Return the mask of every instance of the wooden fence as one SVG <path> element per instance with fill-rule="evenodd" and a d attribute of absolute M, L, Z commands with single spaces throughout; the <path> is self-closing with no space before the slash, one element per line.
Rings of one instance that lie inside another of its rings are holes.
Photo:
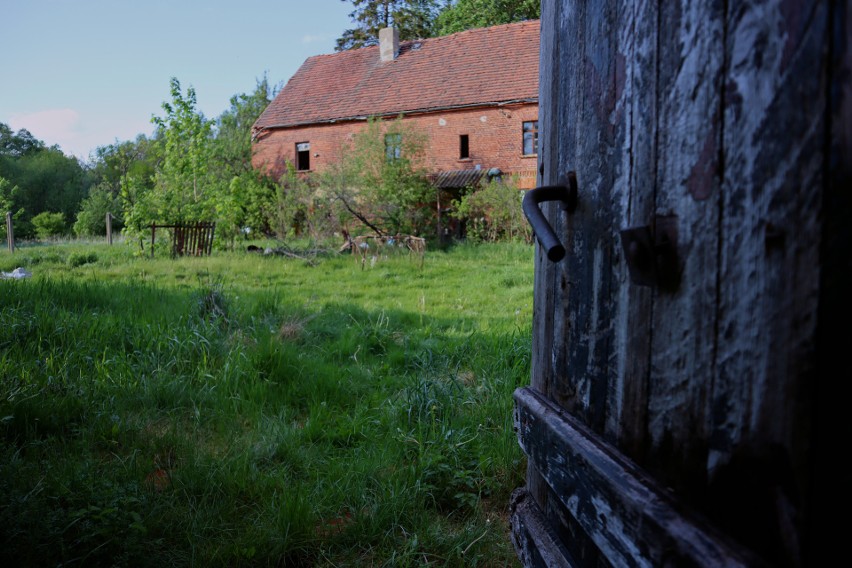
<path fill-rule="evenodd" d="M 172 256 L 207 256 L 211 255 L 215 228 L 215 222 L 196 222 L 180 224 L 164 225 L 151 224 L 151 256 L 154 257 L 156 229 L 172 229 L 172 247 L 171 252 Z"/>

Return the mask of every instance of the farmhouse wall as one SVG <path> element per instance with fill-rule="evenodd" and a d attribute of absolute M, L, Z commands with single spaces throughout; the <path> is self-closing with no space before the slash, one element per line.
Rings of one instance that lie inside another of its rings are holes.
<path fill-rule="evenodd" d="M 523 156 L 522 122 L 538 120 L 538 106 L 534 104 L 515 104 L 496 107 L 488 107 L 427 113 L 404 117 L 405 126 L 421 133 L 425 136 L 424 167 L 430 173 L 463 170 L 499 168 L 505 176 L 517 175 L 520 187 L 526 189 L 534 187 L 537 155 Z M 364 129 L 366 124 L 363 120 L 267 130 L 255 141 L 252 162 L 254 167 L 265 170 L 277 178 L 286 172 L 288 162 L 295 165 L 297 144 L 306 142 L 310 144 L 310 173 L 322 172 L 339 158 L 342 148 L 351 142 L 355 133 Z M 460 159 L 460 138 L 463 134 L 468 136 L 469 158 Z"/>

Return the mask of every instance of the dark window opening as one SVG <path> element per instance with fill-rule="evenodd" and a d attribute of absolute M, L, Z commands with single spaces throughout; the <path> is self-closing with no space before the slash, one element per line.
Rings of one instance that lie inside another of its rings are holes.
<path fill-rule="evenodd" d="M 538 147 L 538 120 L 523 122 L 523 155 L 536 155 Z"/>
<path fill-rule="evenodd" d="M 296 144 L 296 167 L 297 171 L 306 171 L 310 170 L 310 144 L 306 142 Z"/>
<path fill-rule="evenodd" d="M 469 135 L 460 135 L 460 142 L 459 159 L 466 159 L 470 158 L 469 145 Z"/>
<path fill-rule="evenodd" d="M 388 161 L 399 159 L 401 156 L 401 142 L 402 134 L 387 134 L 385 137 L 385 143 L 386 157 Z"/>

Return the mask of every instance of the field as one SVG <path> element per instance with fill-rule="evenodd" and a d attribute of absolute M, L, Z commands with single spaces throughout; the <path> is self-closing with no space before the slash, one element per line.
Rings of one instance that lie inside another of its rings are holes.
<path fill-rule="evenodd" d="M 404 255 L 391 255 L 362 267 L 349 256 L 332 254 L 301 259 L 244 252 L 214 252 L 210 258 L 140 258 L 129 245 L 67 244 L 26 247 L 0 253 L 0 272 L 22 267 L 33 273 L 29 279 L 0 280 L 0 560 L 3 566 L 517 566 L 508 535 L 507 509 L 510 492 L 524 483 L 525 461 L 512 430 L 512 391 L 529 381 L 534 251 L 527 244 L 463 245 L 427 252 L 423 265 Z"/>

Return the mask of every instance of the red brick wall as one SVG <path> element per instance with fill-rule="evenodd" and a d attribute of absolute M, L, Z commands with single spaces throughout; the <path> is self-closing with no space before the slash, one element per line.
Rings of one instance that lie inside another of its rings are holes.
<path fill-rule="evenodd" d="M 500 107 L 459 110 L 423 114 L 404 118 L 407 127 L 414 128 L 425 135 L 424 165 L 429 173 L 480 168 L 485 169 L 498 168 L 506 175 L 519 174 L 522 188 L 534 187 L 537 156 L 522 156 L 522 125 L 523 121 L 538 120 L 538 108 L 535 103 Z M 263 168 L 277 177 L 284 173 L 288 162 L 295 164 L 296 143 L 310 142 L 310 171 L 321 172 L 337 159 L 342 143 L 351 141 L 353 133 L 364 128 L 365 122 L 346 122 L 273 130 L 263 135 L 254 143 L 252 163 L 257 168 Z M 468 134 L 470 159 L 459 160 L 460 137 Z"/>

